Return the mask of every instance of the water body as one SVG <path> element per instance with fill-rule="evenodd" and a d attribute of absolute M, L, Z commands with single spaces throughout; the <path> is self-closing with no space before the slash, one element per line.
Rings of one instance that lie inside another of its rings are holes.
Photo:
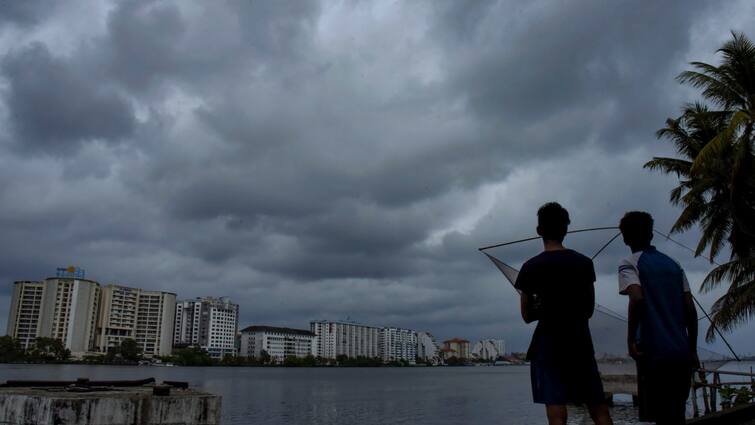
<path fill-rule="evenodd" d="M 296 368 L 150 367 L 63 365 L 14 365 L 0 364 L 0 381 L 11 379 L 50 379 L 69 380 L 81 377 L 93 379 L 137 379 L 153 377 L 159 380 L 187 381 L 195 387 L 223 396 L 223 425 L 320 424 L 324 425 L 377 424 L 447 425 L 464 423 L 545 424 L 544 407 L 531 403 L 528 366 L 435 368 Z M 618 424 L 635 424 L 636 410 L 629 404 L 620 404 L 612 410 Z M 591 423 L 582 409 L 572 408 L 570 421 L 574 424 Z"/>

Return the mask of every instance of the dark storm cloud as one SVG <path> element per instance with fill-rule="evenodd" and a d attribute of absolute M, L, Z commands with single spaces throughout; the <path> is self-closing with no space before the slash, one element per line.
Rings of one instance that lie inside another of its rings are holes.
<path fill-rule="evenodd" d="M 4 1 L 0 2 L 0 32 L 4 24 L 13 24 L 23 27 L 35 24 L 50 13 L 56 7 L 55 3 L 42 0 L 31 0 L 27 1 Z"/>
<path fill-rule="evenodd" d="M 654 139 L 654 131 L 691 96 L 672 80 L 688 61 L 708 57 L 730 28 L 715 30 L 708 22 L 729 21 L 741 6 L 717 9 L 702 3 L 501 2 L 351 3 L 276 1 L 197 3 L 162 1 L 123 1 L 90 13 L 91 29 L 69 32 L 65 11 L 52 10 L 27 33 L 0 32 L 0 53 L 3 72 L 0 149 L 0 225 L 6 243 L 0 247 L 0 280 L 43 278 L 59 265 L 80 264 L 94 279 L 178 292 L 179 297 L 228 295 L 242 305 L 242 324 L 263 323 L 302 327 L 315 318 L 344 319 L 430 330 L 439 337 L 503 337 L 522 350 L 530 332 L 519 320 L 516 294 L 479 251 L 478 246 L 533 235 L 536 209 L 546 201 L 559 200 L 571 211 L 573 228 L 614 225 L 627 209 L 645 209 L 654 213 L 659 229 L 668 230 L 677 213 L 666 201 L 675 179 L 646 172 L 641 165 L 654 155 L 671 153 L 669 147 Z M 596 261 L 600 296 L 620 310 L 624 301 L 615 294 L 614 268 L 627 249 L 617 240 Z M 591 255 L 613 234 L 609 231 L 569 237 L 571 247 Z M 537 241 L 495 251 L 515 267 L 540 249 Z M 709 266 L 672 251 L 698 280 Z M 693 245 L 694 233 L 679 237 Z"/>
<path fill-rule="evenodd" d="M 19 149 L 36 153 L 62 154 L 70 152 L 84 141 L 95 139 L 109 141 L 117 141 L 131 134 L 136 123 L 131 106 L 126 99 L 108 85 L 89 79 L 87 69 L 79 68 L 69 59 L 54 57 L 42 43 L 36 43 L 17 51 L 11 52 L 2 60 L 2 72 L 8 82 L 6 102 L 15 136 L 15 144 Z"/>

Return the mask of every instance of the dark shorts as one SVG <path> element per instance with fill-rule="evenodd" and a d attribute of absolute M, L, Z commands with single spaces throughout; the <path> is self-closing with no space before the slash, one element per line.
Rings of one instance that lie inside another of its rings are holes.
<path fill-rule="evenodd" d="M 576 361 L 563 361 L 531 360 L 531 378 L 533 398 L 535 403 L 550 405 L 580 404 L 600 404 L 605 402 L 605 398 L 602 383 L 594 357 L 590 357 Z"/>
<path fill-rule="evenodd" d="M 686 404 L 690 392 L 692 369 L 686 359 L 675 362 L 666 362 L 654 364 L 646 361 L 637 361 L 639 420 L 645 422 L 656 422 L 660 424 L 685 424 Z"/>

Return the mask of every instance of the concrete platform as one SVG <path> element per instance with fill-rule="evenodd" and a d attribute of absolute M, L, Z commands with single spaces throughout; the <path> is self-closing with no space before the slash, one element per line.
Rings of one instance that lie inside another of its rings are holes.
<path fill-rule="evenodd" d="M 134 425 L 179 425 L 216 425 L 220 423 L 221 397 L 207 393 L 188 389 L 160 386 L 156 392 L 154 384 L 135 387 L 93 387 L 89 388 L 53 386 L 47 387 L 0 387 L 0 424 L 38 424 L 83 425 L 87 424 Z M 165 395 L 155 395 L 159 393 L 169 393 Z"/>

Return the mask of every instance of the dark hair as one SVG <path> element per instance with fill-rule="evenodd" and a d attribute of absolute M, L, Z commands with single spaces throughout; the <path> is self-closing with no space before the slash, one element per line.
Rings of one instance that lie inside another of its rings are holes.
<path fill-rule="evenodd" d="M 538 231 L 544 240 L 552 240 L 562 242 L 566 235 L 570 220 L 568 211 L 556 202 L 549 202 L 540 207 L 537 213 L 538 219 Z"/>
<path fill-rule="evenodd" d="M 653 237 L 653 229 L 654 221 L 652 217 L 649 213 L 641 211 L 630 211 L 625 214 L 621 220 L 619 226 L 625 243 L 631 247 L 644 247 L 650 244 Z"/>

